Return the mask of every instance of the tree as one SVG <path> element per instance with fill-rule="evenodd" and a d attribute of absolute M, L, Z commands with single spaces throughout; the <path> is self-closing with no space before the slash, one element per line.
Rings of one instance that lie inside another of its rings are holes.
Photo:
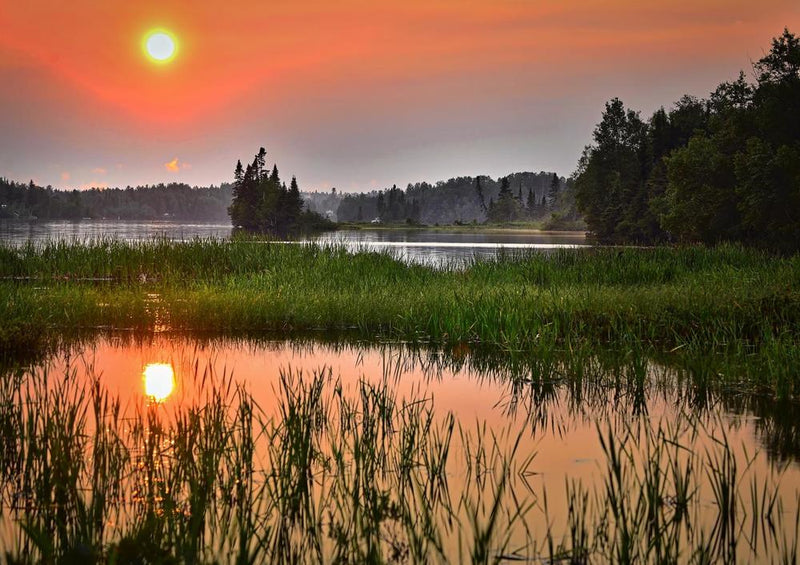
<path fill-rule="evenodd" d="M 529 187 L 527 199 L 527 210 L 530 217 L 533 218 L 536 213 L 536 201 L 535 194 L 532 188 Z"/>
<path fill-rule="evenodd" d="M 631 241 L 648 241 L 652 239 L 652 233 L 658 225 L 657 220 L 649 209 L 645 182 L 648 176 L 650 160 L 649 156 L 648 129 L 636 111 L 626 110 L 621 100 L 615 98 L 607 103 L 601 120 L 594 132 L 594 144 L 585 149 L 578 166 L 575 183 L 575 194 L 578 207 L 584 213 L 589 230 L 600 240 L 608 242 Z"/>
<path fill-rule="evenodd" d="M 264 147 L 260 147 L 260 148 L 254 159 L 253 168 L 253 172 L 254 178 L 258 181 L 260 181 L 266 173 L 265 167 L 266 151 Z"/>
<path fill-rule="evenodd" d="M 476 179 L 476 183 L 475 188 L 478 199 L 480 206 L 484 213 L 488 213 L 486 205 L 485 199 L 481 182 L 481 177 L 477 175 Z"/>
<path fill-rule="evenodd" d="M 675 150 L 667 160 L 668 180 L 667 198 L 668 212 L 663 219 L 664 226 L 679 240 L 712 243 L 725 239 L 733 238 L 738 222 L 738 214 L 733 187 L 735 182 L 732 163 L 729 157 L 722 153 L 714 140 L 704 136 L 694 136 L 686 147 Z"/>
<path fill-rule="evenodd" d="M 800 81 L 800 39 L 790 32 L 787 27 L 779 37 L 773 38 L 770 52 L 755 64 L 755 69 L 758 74 L 757 78 L 760 85 L 769 83 L 773 84 L 790 83 Z"/>
<path fill-rule="evenodd" d="M 234 172 L 233 197 L 229 212 L 233 225 L 246 230 L 281 235 L 303 230 L 325 228 L 332 224 L 312 211 L 303 211 L 303 203 L 297 180 L 293 177 L 289 188 L 280 182 L 277 165 L 273 165 L 272 172 L 268 175 L 265 163 L 266 152 L 262 146 L 252 162 L 243 172 L 239 161 Z"/>
<path fill-rule="evenodd" d="M 504 177 L 501 181 L 501 186 L 497 202 L 490 207 L 489 214 L 489 221 L 498 223 L 519 220 L 522 216 L 522 207 L 519 200 L 515 198 L 510 189 L 510 183 L 508 177 Z"/>
<path fill-rule="evenodd" d="M 554 207 L 557 199 L 561 184 L 561 182 L 557 174 L 553 173 L 550 184 L 548 195 L 551 207 Z"/>

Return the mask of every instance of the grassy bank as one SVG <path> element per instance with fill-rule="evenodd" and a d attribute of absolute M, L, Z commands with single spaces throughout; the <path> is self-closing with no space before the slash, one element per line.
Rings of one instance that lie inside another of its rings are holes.
<path fill-rule="evenodd" d="M 548 350 L 603 346 L 674 355 L 701 363 L 710 357 L 736 361 L 743 377 L 793 391 L 798 377 L 792 368 L 800 365 L 800 256 L 782 258 L 738 247 L 562 250 L 551 254 L 536 253 L 476 262 L 466 268 L 435 269 L 405 264 L 383 253 L 348 254 L 342 248 L 250 242 L 212 242 L 174 243 L 164 241 L 133 244 L 112 242 L 86 244 L 54 243 L 39 247 L 0 248 L 0 339 L 5 350 L 27 348 L 31 343 L 77 329 L 106 328 L 197 330 L 228 333 L 267 331 L 345 331 L 362 339 L 386 338 L 445 343 L 481 342 L 508 351 L 537 353 Z"/>

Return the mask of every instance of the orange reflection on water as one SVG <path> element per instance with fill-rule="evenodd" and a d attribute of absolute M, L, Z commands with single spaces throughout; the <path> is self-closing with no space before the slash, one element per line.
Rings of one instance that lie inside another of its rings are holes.
<path fill-rule="evenodd" d="M 173 368 L 170 364 L 162 363 L 151 363 L 145 366 L 143 374 L 144 387 L 146 396 L 157 402 L 162 402 L 168 398 L 173 392 L 175 387 L 174 372 Z"/>

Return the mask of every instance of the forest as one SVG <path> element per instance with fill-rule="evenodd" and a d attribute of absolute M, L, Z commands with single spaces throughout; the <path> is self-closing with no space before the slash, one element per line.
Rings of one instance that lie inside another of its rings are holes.
<path fill-rule="evenodd" d="M 554 173 L 544 172 L 518 172 L 496 179 L 486 176 L 464 176 L 434 183 L 422 182 L 407 185 L 405 191 L 396 187 L 364 193 L 337 194 L 335 188 L 329 193 L 315 192 L 304 195 L 308 206 L 341 222 L 376 222 L 393 224 L 400 223 L 427 225 L 444 225 L 491 222 L 495 223 L 539 221 L 552 216 L 555 211 L 562 217 L 573 221 L 578 219 L 567 180 Z"/>
<path fill-rule="evenodd" d="M 769 52 L 753 64 L 754 84 L 748 81 L 743 71 L 736 80 L 720 84 L 706 100 L 684 95 L 670 110 L 659 109 L 646 121 L 616 98 L 608 102 L 593 135 L 593 143 L 585 149 L 574 177 L 575 199 L 591 233 L 602 243 L 700 242 L 710 244 L 726 241 L 739 242 L 777 249 L 796 250 L 800 245 L 800 40 L 787 29 L 773 41 Z"/>
<path fill-rule="evenodd" d="M 0 218 L 27 220 L 70 220 L 93 219 L 197 221 L 228 221 L 227 209 L 231 202 L 232 186 L 225 183 L 219 186 L 195 187 L 180 183 L 173 183 L 121 188 L 95 188 L 87 190 L 59 190 L 50 186 L 42 187 L 32 183 L 19 183 L 0 177 Z"/>
<path fill-rule="evenodd" d="M 299 191 L 303 209 L 334 221 L 368 223 L 377 218 L 383 223 L 402 223 L 423 225 L 473 223 L 554 220 L 574 221 L 579 218 L 570 189 L 571 181 L 550 172 L 517 172 L 496 180 L 488 176 L 450 178 L 446 181 L 412 183 L 404 190 L 394 187 L 363 193 L 343 193 L 333 189 L 329 191 Z M 245 167 L 234 173 L 234 184 L 223 183 L 219 186 L 197 187 L 176 183 L 145 186 L 68 191 L 0 178 L 0 218 L 24 220 L 70 220 L 93 219 L 198 221 L 229 221 L 229 212 L 237 185 L 244 181 Z M 249 221 L 241 209 L 236 212 L 237 226 Z M 270 189 L 276 197 L 285 184 L 277 177 L 278 184 Z M 269 171 L 262 171 L 266 183 L 277 171 L 275 167 Z M 244 188 L 243 194 L 253 194 L 251 188 Z"/>

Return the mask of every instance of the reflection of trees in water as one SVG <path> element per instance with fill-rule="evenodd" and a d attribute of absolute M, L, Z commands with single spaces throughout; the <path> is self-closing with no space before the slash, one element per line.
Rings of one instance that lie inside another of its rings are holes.
<path fill-rule="evenodd" d="M 770 458 L 783 462 L 800 460 L 800 411 L 797 403 L 787 400 L 777 400 L 771 397 L 753 394 L 754 395 L 730 395 L 721 399 L 724 410 L 737 414 L 744 415 L 752 424 L 759 442 L 764 446 Z"/>
<path fill-rule="evenodd" d="M 396 342 L 364 342 L 342 334 L 316 333 L 287 337 L 268 333 L 254 333 L 223 337 L 211 334 L 150 334 L 116 332 L 105 334 L 91 332 L 45 348 L 33 360 L 25 359 L 26 364 L 68 351 L 72 354 L 89 353 L 104 341 L 116 347 L 151 346 L 168 339 L 172 346 L 223 358 L 227 349 L 235 348 L 252 354 L 290 350 L 294 356 L 312 358 L 320 352 L 355 354 L 357 366 L 367 354 L 379 354 L 381 367 L 381 381 L 396 384 L 412 372 L 421 375 L 426 383 L 435 382 L 454 374 L 497 387 L 502 391 L 494 407 L 507 417 L 527 419 L 532 432 L 546 432 L 558 435 L 585 423 L 629 418 L 658 410 L 689 411 L 700 418 L 722 412 L 743 416 L 754 428 L 757 437 L 771 458 L 783 461 L 800 459 L 800 413 L 795 402 L 777 399 L 734 384 L 722 382 L 716 366 L 706 360 L 676 360 L 668 358 L 653 358 L 635 348 L 625 351 L 587 347 L 559 350 L 547 346 L 533 352 L 510 351 L 473 343 L 457 343 L 446 347 Z M 12 358 L 5 366 L 14 364 Z"/>

